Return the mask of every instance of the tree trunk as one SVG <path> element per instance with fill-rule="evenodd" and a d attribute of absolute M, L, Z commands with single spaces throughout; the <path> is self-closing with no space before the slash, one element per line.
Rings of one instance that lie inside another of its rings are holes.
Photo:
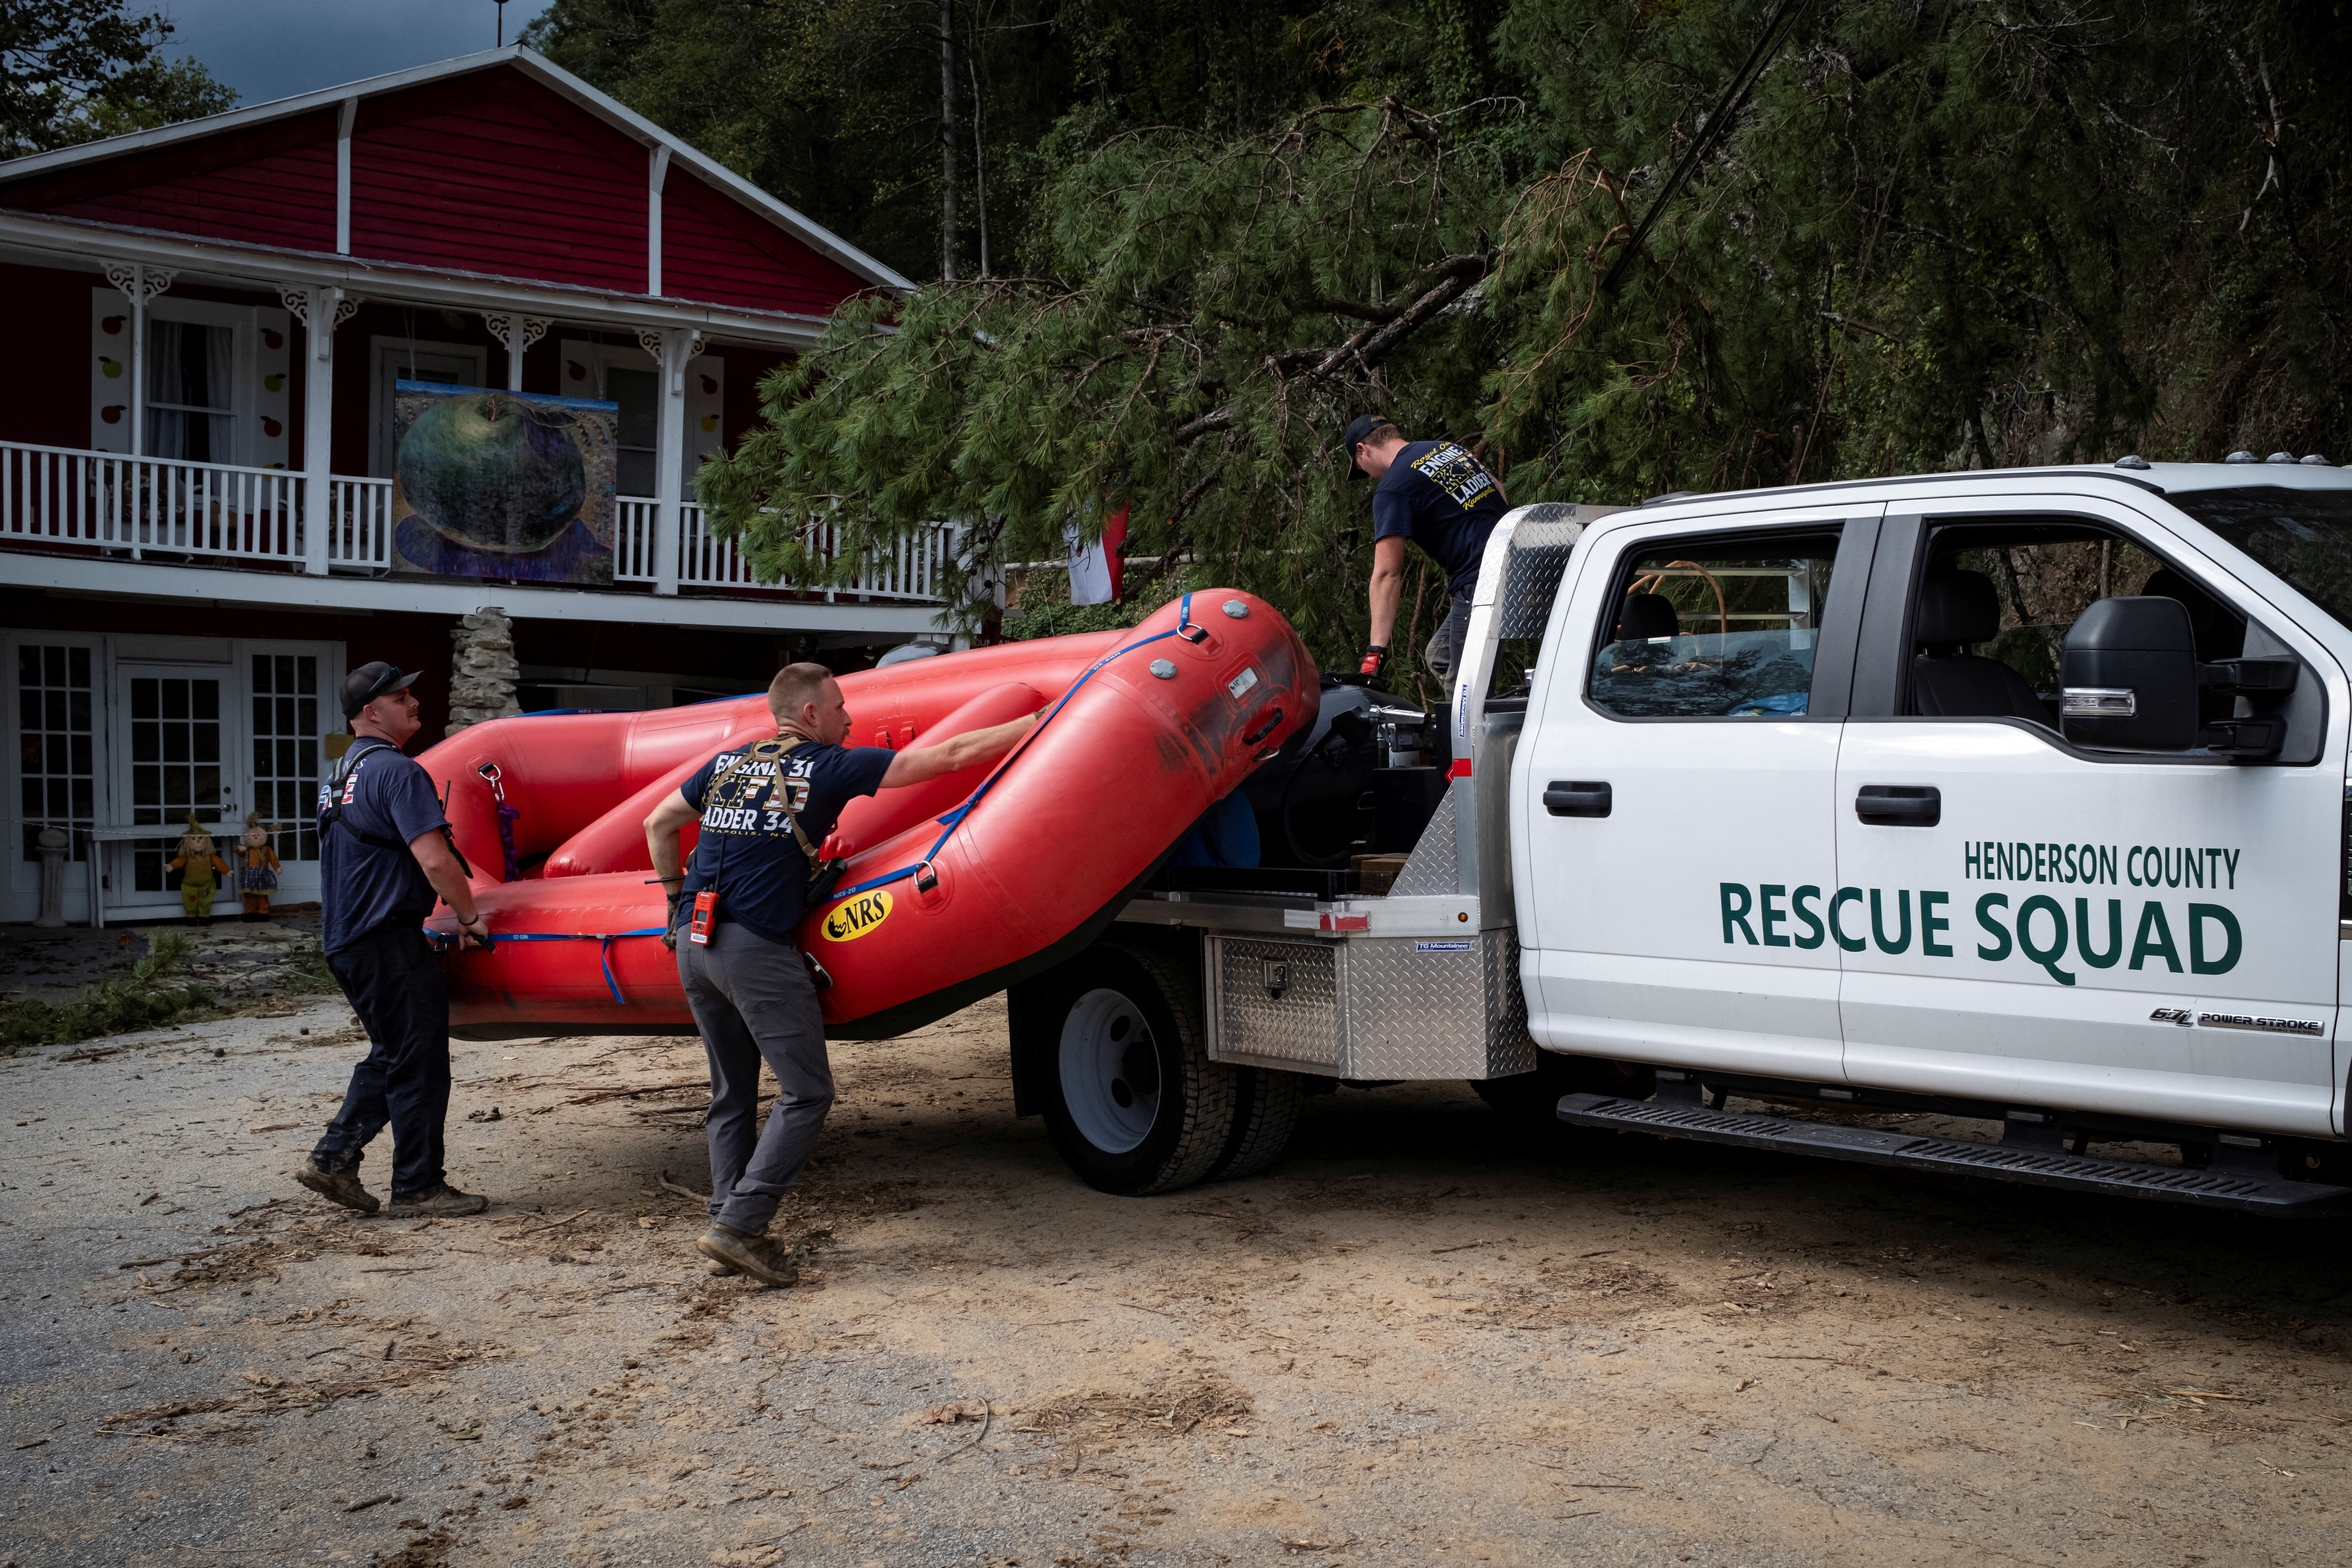
<path fill-rule="evenodd" d="M 940 0 L 939 33 L 940 52 L 941 107 L 941 136 L 943 179 L 942 205 L 942 279 L 948 283 L 955 280 L 957 175 L 955 143 L 955 82 L 952 25 L 952 0 Z"/>

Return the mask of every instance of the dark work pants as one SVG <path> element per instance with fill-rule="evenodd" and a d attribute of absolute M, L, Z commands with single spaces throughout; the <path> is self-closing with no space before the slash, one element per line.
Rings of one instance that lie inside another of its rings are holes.
<path fill-rule="evenodd" d="M 713 1090 L 707 1128 L 712 1189 L 709 1210 L 716 1222 L 745 1234 L 764 1234 L 785 1193 L 804 1170 L 835 1097 L 819 1002 L 801 955 L 794 947 L 767 941 L 731 921 L 717 924 L 708 947 L 681 939 L 677 949 L 681 983 L 706 1047 Z M 763 1129 L 758 1125 L 757 1098 L 761 1060 L 774 1072 L 781 1091 Z"/>
<path fill-rule="evenodd" d="M 402 1196 L 433 1189 L 444 1182 L 444 1131 L 451 1088 L 447 997 L 433 947 L 414 919 L 387 921 L 328 957 L 328 963 L 373 1043 L 369 1056 L 353 1068 L 343 1104 L 313 1152 L 318 1164 L 328 1171 L 357 1170 L 364 1146 L 389 1124 L 395 1141 L 392 1192 Z"/>

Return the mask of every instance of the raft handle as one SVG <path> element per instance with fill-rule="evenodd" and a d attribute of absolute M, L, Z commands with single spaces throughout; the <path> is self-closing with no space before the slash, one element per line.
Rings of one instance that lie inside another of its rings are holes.
<path fill-rule="evenodd" d="M 1284 710 L 1278 705 L 1271 710 L 1270 715 L 1263 725 L 1254 731 L 1244 735 L 1241 742 L 1245 746 L 1254 746 L 1264 739 L 1281 724 L 1284 717 Z"/>

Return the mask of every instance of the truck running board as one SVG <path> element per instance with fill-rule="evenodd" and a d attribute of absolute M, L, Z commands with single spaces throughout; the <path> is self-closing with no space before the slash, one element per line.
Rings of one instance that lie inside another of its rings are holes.
<path fill-rule="evenodd" d="M 2283 1217 L 2333 1217 L 2352 1212 L 2352 1188 L 2286 1180 L 2253 1168 L 2196 1171 L 2073 1155 L 2060 1147 L 1976 1142 L 1714 1110 L 1687 1100 L 1638 1101 L 1589 1093 L 1564 1096 L 1558 1105 L 1559 1119 L 1574 1125 L 1771 1150 L 1891 1167 L 1974 1175 L 2058 1188 L 2227 1208 Z"/>

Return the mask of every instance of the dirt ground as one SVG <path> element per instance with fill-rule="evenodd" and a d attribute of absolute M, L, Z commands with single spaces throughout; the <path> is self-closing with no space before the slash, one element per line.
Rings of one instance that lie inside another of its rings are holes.
<path fill-rule="evenodd" d="M 832 1564 L 923 1568 L 1248 1564 L 2314 1563 L 2350 1561 L 2352 1232 L 1505 1122 L 1456 1084 L 1318 1099 L 1295 1152 L 1268 1176 L 1141 1201 L 1092 1194 L 1064 1172 L 1038 1122 L 1012 1117 L 1001 1000 L 895 1042 L 835 1047 L 841 1096 L 814 1169 L 782 1219 L 814 1243 L 802 1288 L 775 1292 L 706 1278 L 690 1248 L 702 1184 L 698 1047 L 659 1037 L 457 1047 L 451 1173 L 495 1205 L 465 1222 L 367 1220 L 316 1201 L 285 1179 L 362 1048 L 341 1002 L 308 999 L 249 1016 L 0 1060 L 0 1300 L 12 1328 L 0 1356 L 0 1564 Z"/>

